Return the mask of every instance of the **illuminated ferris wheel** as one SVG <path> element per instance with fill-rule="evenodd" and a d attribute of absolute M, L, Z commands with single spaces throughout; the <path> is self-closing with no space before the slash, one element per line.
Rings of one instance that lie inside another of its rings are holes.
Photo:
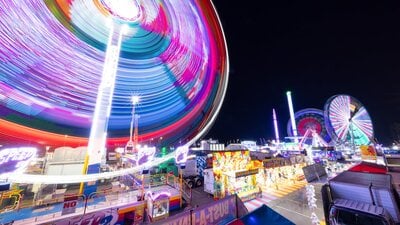
<path fill-rule="evenodd" d="M 324 110 L 325 122 L 328 132 L 337 144 L 350 144 L 354 146 L 367 145 L 370 143 L 374 135 L 372 121 L 366 109 L 358 100 L 351 96 L 347 95 L 335 95 L 329 99 L 325 105 Z"/>

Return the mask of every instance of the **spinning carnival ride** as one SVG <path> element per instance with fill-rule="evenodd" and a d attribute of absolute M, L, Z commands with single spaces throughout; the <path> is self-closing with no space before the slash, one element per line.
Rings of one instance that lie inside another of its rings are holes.
<path fill-rule="evenodd" d="M 330 98 L 325 105 L 325 122 L 328 132 L 334 140 L 336 144 L 349 144 L 354 147 L 355 146 L 366 145 L 370 144 L 374 136 L 373 131 L 373 127 L 371 119 L 366 109 L 358 100 L 351 96 L 347 95 L 337 95 Z"/>
<path fill-rule="evenodd" d="M 299 111 L 295 113 L 294 118 L 295 116 L 295 122 L 297 129 L 298 135 L 302 137 L 300 142 L 311 145 L 320 145 L 327 146 L 331 139 L 325 127 L 324 114 L 322 110 L 312 108 L 308 108 Z M 292 137 L 294 136 L 292 126 L 289 120 L 287 127 L 288 136 Z M 316 141 L 319 143 L 312 143 Z"/>
<path fill-rule="evenodd" d="M 226 43 L 220 22 L 211 1 L 149 0 L 51 0 L 38 1 L 34 0 L 0 1 L 0 146 L 12 145 L 37 144 L 48 147 L 71 146 L 88 146 L 88 175 L 58 177 L 54 176 L 25 175 L 8 177 L 12 182 L 75 183 L 119 176 L 142 170 L 140 166 L 119 171 L 97 174 L 104 145 L 110 148 L 125 146 L 129 138 L 131 116 L 140 116 L 138 142 L 162 145 L 174 145 L 181 141 L 189 145 L 202 136 L 211 127 L 221 107 L 228 83 L 228 57 Z M 154 159 L 152 164 L 158 164 L 174 157 L 173 152 L 161 159 Z M 140 101 L 133 112 L 131 99 L 134 95 L 140 97 Z"/>
<path fill-rule="evenodd" d="M 128 140 L 132 106 L 130 101 L 133 94 L 138 94 L 141 100 L 135 112 L 141 117 L 138 125 L 139 133 L 138 141 L 148 142 L 162 139 L 164 144 L 173 144 L 180 140 L 192 141 L 204 134 L 214 121 L 223 101 L 227 85 L 228 75 L 228 58 L 225 40 L 219 20 L 211 1 L 177 0 L 126 0 L 122 1 L 102 0 L 47 0 L 41 1 L 31 0 L 6 1 L 2 0 L 0 7 L 0 144 L 21 143 L 37 143 L 44 146 L 87 146 L 100 83 L 105 69 L 106 53 L 111 42 L 120 41 L 120 50 L 113 53 L 117 56 L 114 89 L 113 87 L 111 111 L 106 129 L 108 146 L 124 146 Z"/>

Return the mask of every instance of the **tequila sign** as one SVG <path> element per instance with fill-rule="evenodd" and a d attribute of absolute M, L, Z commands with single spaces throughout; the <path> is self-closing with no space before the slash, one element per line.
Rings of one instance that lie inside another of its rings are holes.
<path fill-rule="evenodd" d="M 32 147 L 21 147 L 17 148 L 8 148 L 0 150 L 0 176 L 1 174 L 23 171 L 28 164 L 36 155 L 37 149 Z"/>

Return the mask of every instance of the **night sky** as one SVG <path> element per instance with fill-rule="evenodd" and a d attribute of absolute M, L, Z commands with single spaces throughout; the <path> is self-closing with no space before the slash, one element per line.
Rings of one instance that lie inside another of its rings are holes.
<path fill-rule="evenodd" d="M 375 135 L 379 142 L 387 144 L 398 138 L 399 134 L 393 131 L 396 124 L 400 124 L 400 4 L 387 4 L 387 1 L 312 1 L 240 1 L 214 0 L 226 36 L 230 61 L 230 78 L 226 97 L 219 115 L 214 125 L 206 137 L 217 139 L 221 142 L 237 139 L 249 139 L 260 141 L 260 138 L 269 139 L 274 138 L 272 108 L 276 109 L 279 122 L 280 136 L 287 136 L 286 127 L 290 116 L 285 92 L 291 90 L 295 112 L 307 108 L 317 108 L 322 110 L 329 97 L 338 94 L 348 94 L 359 100 L 367 109 L 372 119 Z"/>

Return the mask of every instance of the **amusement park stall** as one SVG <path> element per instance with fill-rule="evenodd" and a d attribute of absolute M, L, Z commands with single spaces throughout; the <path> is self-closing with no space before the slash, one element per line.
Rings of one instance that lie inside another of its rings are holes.
<path fill-rule="evenodd" d="M 213 196 L 217 199 L 223 198 L 227 195 L 237 194 L 243 201 L 253 199 L 261 193 L 259 186 L 258 188 L 256 177 L 258 173 L 259 169 L 255 167 L 253 161 L 251 161 L 249 150 L 231 150 L 227 151 L 217 151 L 213 152 L 213 167 L 212 172 L 213 176 L 205 176 L 205 186 L 210 182 L 206 179 L 213 179 Z"/>

